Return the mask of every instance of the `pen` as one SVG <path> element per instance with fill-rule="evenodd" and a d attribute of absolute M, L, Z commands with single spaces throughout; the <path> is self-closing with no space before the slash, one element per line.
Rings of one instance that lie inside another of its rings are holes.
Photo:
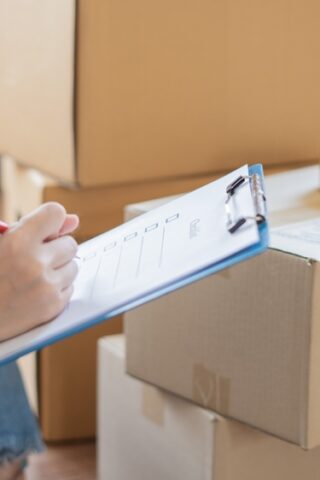
<path fill-rule="evenodd" d="M 9 226 L 4 222 L 0 220 L 0 235 L 5 233 L 9 228 Z"/>

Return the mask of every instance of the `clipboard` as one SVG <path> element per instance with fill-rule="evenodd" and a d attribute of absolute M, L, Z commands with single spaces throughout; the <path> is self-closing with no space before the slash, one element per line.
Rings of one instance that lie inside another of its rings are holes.
<path fill-rule="evenodd" d="M 176 290 L 264 252 L 268 248 L 269 240 L 269 233 L 267 217 L 267 206 L 262 165 L 258 164 L 249 167 L 245 166 L 233 172 L 219 180 L 220 194 L 218 199 L 219 207 L 219 231 L 229 244 L 236 243 L 236 240 L 247 235 L 246 230 L 252 232 L 251 236 L 255 240 L 248 246 L 238 243 L 243 246 L 233 253 L 213 262 L 201 265 L 185 267 L 181 274 L 171 271 L 167 281 L 158 281 L 156 277 L 153 284 L 148 281 L 139 289 L 133 285 L 131 294 L 117 294 L 110 293 L 109 305 L 102 304 L 99 308 L 85 300 L 79 306 L 76 299 L 71 301 L 65 312 L 47 324 L 34 329 L 11 339 L 0 342 L 0 366 L 13 361 L 24 355 L 40 349 L 128 311 Z M 86 252 L 96 245 L 101 245 L 105 239 L 114 240 L 103 247 L 104 252 L 113 248 L 118 243 L 114 239 L 121 234 L 121 246 L 133 244 L 141 239 L 139 254 L 140 258 L 144 237 L 141 232 L 146 236 L 155 229 L 160 229 L 159 221 L 150 224 L 151 220 L 165 212 L 163 232 L 171 224 L 178 223 L 180 213 L 174 213 L 177 205 L 192 205 L 193 200 L 202 196 L 202 201 L 210 202 L 210 191 L 214 192 L 216 181 L 206 186 L 198 189 L 154 210 L 155 214 L 145 214 L 113 230 L 86 242 L 79 247 L 80 256 L 82 251 Z M 250 196 L 250 216 L 245 212 L 239 211 L 238 201 L 245 193 Z M 95 251 L 83 258 L 82 262 L 95 255 Z M 94 294 L 95 285 L 93 281 L 88 285 Z M 118 274 L 120 260 L 117 259 L 115 268 Z M 206 238 L 205 241 L 210 245 L 210 238 Z M 69 322 L 68 315 L 73 319 L 73 323 Z M 213 204 L 210 211 L 216 211 Z M 98 265 L 97 270 L 101 267 L 101 260 Z M 225 177 L 227 183 L 223 184 Z M 198 251 L 199 255 L 203 253 Z"/>

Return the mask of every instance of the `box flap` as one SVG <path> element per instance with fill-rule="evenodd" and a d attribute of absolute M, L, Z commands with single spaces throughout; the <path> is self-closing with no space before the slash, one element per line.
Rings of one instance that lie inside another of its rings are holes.
<path fill-rule="evenodd" d="M 274 213 L 288 210 L 289 209 L 296 209 L 302 206 L 307 207 L 314 207 L 313 192 L 319 192 L 320 184 L 320 170 L 319 165 L 314 165 L 306 167 L 299 168 L 267 176 L 265 183 L 266 192 L 268 199 L 268 207 L 269 211 Z"/>
<path fill-rule="evenodd" d="M 271 230 L 270 241 L 270 247 L 279 250 L 317 261 L 320 261 L 320 209 L 319 207 L 318 217 L 311 220 L 304 221 L 275 228 Z"/>

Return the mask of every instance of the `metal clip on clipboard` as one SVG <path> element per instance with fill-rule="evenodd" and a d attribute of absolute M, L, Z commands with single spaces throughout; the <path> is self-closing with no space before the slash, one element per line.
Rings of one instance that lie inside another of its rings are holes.
<path fill-rule="evenodd" d="M 237 178 L 230 184 L 226 187 L 227 198 L 225 202 L 225 206 L 227 218 L 227 228 L 230 233 L 234 233 L 249 220 L 253 220 L 260 224 L 266 221 L 266 199 L 260 174 L 254 173 L 253 175 L 245 176 L 240 176 Z M 239 187 L 248 181 L 250 184 L 255 211 L 255 216 L 244 216 L 236 218 L 232 215 L 231 202 L 230 202 Z"/>

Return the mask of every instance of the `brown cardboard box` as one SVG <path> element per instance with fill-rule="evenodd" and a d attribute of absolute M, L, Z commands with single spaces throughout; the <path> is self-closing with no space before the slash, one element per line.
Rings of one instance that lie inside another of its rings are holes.
<path fill-rule="evenodd" d="M 61 202 L 69 212 L 77 213 L 80 218 L 80 226 L 75 235 L 76 239 L 81 242 L 101 233 L 122 223 L 123 219 L 123 212 L 125 205 L 133 202 L 147 200 L 165 195 L 173 195 L 190 191 L 211 181 L 216 177 L 212 175 L 198 176 L 160 181 L 131 183 L 124 185 L 115 185 L 106 187 L 66 188 L 49 177 L 43 175 L 36 170 L 18 166 L 10 157 L 3 157 L 2 162 L 2 186 L 4 194 L 4 214 L 6 221 L 11 222 L 32 210 L 44 202 L 53 201 Z"/>
<path fill-rule="evenodd" d="M 99 400 L 98 471 L 100 480 L 211 480 L 318 480 L 320 465 L 320 447 L 307 452 L 298 447 L 234 421 L 229 420 L 157 388 L 125 375 L 125 351 L 123 337 L 117 336 L 99 340 Z"/>
<path fill-rule="evenodd" d="M 180 0 L 147 1 L 76 0 L 0 0 L 0 152 L 9 154 L 27 165 L 36 167 L 66 182 L 74 182 L 84 186 L 93 186 L 221 171 L 260 160 L 267 164 L 319 159 L 319 137 L 320 109 L 318 89 L 320 82 L 319 42 L 320 36 L 317 20 L 320 14 L 320 6 L 316 1 L 286 0 L 255 1 L 235 0 L 185 2 Z"/>
<path fill-rule="evenodd" d="M 39 415 L 42 432 L 45 440 L 53 442 L 58 441 L 92 438 L 96 433 L 96 348 L 98 339 L 106 335 L 110 335 L 122 332 L 122 317 L 116 318 L 88 330 L 73 337 L 46 348 L 39 352 L 37 360 L 38 392 Z"/>
<path fill-rule="evenodd" d="M 305 241 L 296 240 L 297 229 L 286 229 L 272 239 L 273 248 L 264 254 L 186 287 L 127 314 L 126 319 L 127 349 L 127 370 L 130 374 L 180 395 L 201 405 L 307 448 L 320 445 L 320 385 L 319 380 L 320 330 L 320 284 L 319 223 L 312 229 L 305 228 Z M 276 222 L 295 219 L 320 217 L 319 171 L 316 166 L 267 178 L 266 183 L 270 207 L 274 209 Z M 140 213 L 146 210 L 142 203 Z M 133 210 L 137 215 L 137 204 Z"/>
<path fill-rule="evenodd" d="M 95 435 L 95 380 L 96 342 L 99 337 L 110 334 L 119 333 L 122 329 L 121 319 L 117 318 L 45 349 L 40 352 L 37 358 L 28 356 L 21 363 L 25 376 L 30 399 L 33 407 L 39 411 L 42 430 L 46 440 L 53 441 L 91 437 Z M 132 184 L 125 186 L 73 189 L 64 188 L 51 179 L 43 176 L 37 171 L 17 166 L 13 160 L 7 157 L 2 162 L 2 179 L 4 203 L 4 219 L 10 223 L 46 201 L 60 201 L 68 211 L 78 213 L 82 224 L 76 234 L 76 238 L 80 242 L 117 225 L 122 222 L 124 206 L 129 202 L 152 198 L 191 190 L 210 181 L 212 177 L 198 177 L 181 180 Z M 38 382 L 38 391 L 34 390 Z"/>

